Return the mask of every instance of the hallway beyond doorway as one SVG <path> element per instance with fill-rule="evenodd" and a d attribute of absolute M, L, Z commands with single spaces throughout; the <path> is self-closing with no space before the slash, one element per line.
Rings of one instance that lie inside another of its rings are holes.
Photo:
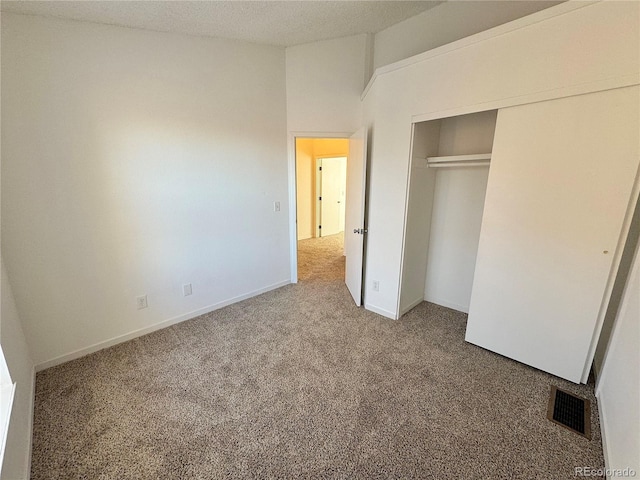
<path fill-rule="evenodd" d="M 333 197 L 325 199 L 336 207 L 336 200 L 343 208 L 346 204 L 345 194 L 346 170 L 339 175 L 336 171 L 346 168 L 344 164 L 341 169 L 328 168 L 329 175 L 325 180 L 322 168 L 323 161 L 330 162 L 326 167 L 336 166 L 334 160 L 338 158 L 347 158 L 349 154 L 349 138 L 295 138 L 295 165 L 296 175 L 295 179 L 296 197 L 296 220 L 297 240 L 323 236 L 320 232 L 322 223 L 321 197 L 326 194 L 332 197 L 331 192 L 335 190 Z M 336 233 L 345 228 L 336 226 L 340 223 L 344 224 L 344 212 L 340 215 L 340 209 L 329 208 L 329 212 L 333 212 L 335 219 L 333 223 L 329 217 L 324 219 L 336 225 L 325 225 L 328 235 Z M 323 180 L 327 181 L 325 187 L 335 186 L 323 194 Z"/>
<path fill-rule="evenodd" d="M 344 280 L 345 273 L 344 240 L 344 231 L 337 234 L 323 237 L 306 239 L 298 241 L 298 278 L 300 282 L 315 281 L 327 281 Z"/>

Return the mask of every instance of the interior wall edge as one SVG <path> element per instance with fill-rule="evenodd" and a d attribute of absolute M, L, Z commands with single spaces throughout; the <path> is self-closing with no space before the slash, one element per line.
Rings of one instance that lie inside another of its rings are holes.
<path fill-rule="evenodd" d="M 28 428 L 29 432 L 33 432 L 34 416 L 35 404 L 36 382 L 36 374 L 37 372 L 35 364 L 31 370 L 31 389 L 29 397 L 29 411 L 30 413 L 28 423 Z M 31 470 L 32 457 L 33 445 L 33 433 L 30 442 L 29 441 L 28 449 L 25 453 L 26 459 L 26 469 L 29 473 Z"/>
<path fill-rule="evenodd" d="M 0 341 L 7 375 L 4 379 L 10 384 L 13 391 L 13 395 L 7 423 L 3 423 L 4 433 L 4 451 L 0 463 L 0 478 L 12 480 L 29 477 L 33 431 L 33 413 L 35 393 L 35 372 L 31 349 L 23 332 L 22 321 L 16 307 L 13 291 L 3 258 L 2 262 L 2 278 L 0 284 L 1 297 L 0 328 Z"/>
<path fill-rule="evenodd" d="M 414 300 L 410 302 L 403 308 L 401 310 L 399 314 L 400 317 L 407 313 L 420 304 L 425 301 L 425 299 L 421 297 L 422 298 L 417 298 Z"/>
<path fill-rule="evenodd" d="M 392 312 L 369 303 L 364 302 L 364 307 L 365 309 L 382 316 L 392 320 L 396 320 L 399 318 L 395 312 Z"/>
<path fill-rule="evenodd" d="M 302 132 L 289 130 L 291 131 L 288 132 L 295 145 L 295 139 L 330 139 L 334 138 L 341 139 L 348 139 L 355 132 L 348 132 L 340 131 L 342 132 L 319 131 L 318 132 L 306 131 Z"/>
<path fill-rule="evenodd" d="M 625 247 L 631 248 L 634 253 L 637 242 L 637 238 L 634 239 L 633 224 L 634 224 L 636 208 L 640 201 L 640 163 L 637 169 L 634 183 L 627 207 L 627 209 L 617 244 L 615 250 L 611 269 L 609 275 L 600 309 L 598 313 L 597 322 L 593 334 L 588 354 L 584 367 L 582 377 L 582 382 L 586 384 L 595 358 L 600 338 L 605 323 L 610 301 L 620 303 L 624 293 L 621 293 L 621 298 L 616 299 L 614 293 L 615 286 L 618 275 L 620 271 L 627 277 L 624 282 L 624 285 L 628 285 L 632 259 L 625 265 L 623 261 L 625 256 Z M 606 363 L 606 351 L 603 364 Z M 640 92 L 635 96 L 640 96 Z M 627 245 L 629 240 L 631 245 Z M 629 271 L 624 272 L 625 268 Z"/>
<path fill-rule="evenodd" d="M 438 305 L 458 311 L 464 313 L 469 314 L 469 305 L 464 305 L 449 301 L 445 299 L 438 297 L 429 296 L 425 296 L 424 301 Z"/>
<path fill-rule="evenodd" d="M 297 176 L 296 153 L 296 136 L 289 132 L 287 136 L 287 174 L 288 178 L 287 185 L 287 194 L 289 209 L 288 227 L 289 245 L 289 261 L 290 281 L 294 284 L 298 284 L 297 245 L 298 240 L 297 215 Z"/>
<path fill-rule="evenodd" d="M 619 265 L 612 288 L 612 292 L 605 312 L 602 325 L 598 336 L 592 365 L 597 383 L 603 371 L 607 352 L 611 343 L 616 325 L 618 316 L 621 309 L 626 286 L 630 280 L 635 254 L 640 238 L 640 191 L 636 195 L 636 202 L 635 207 L 631 207 L 632 215 L 626 238 L 622 252 Z M 637 176 L 638 188 L 640 188 L 640 165 Z"/>
<path fill-rule="evenodd" d="M 605 403 L 601 392 L 596 389 L 595 394 L 598 404 L 598 413 L 600 424 L 601 437 L 602 441 L 603 455 L 606 469 L 610 468 L 611 463 L 608 449 L 607 436 L 608 429 L 607 426 L 607 419 L 604 408 L 602 408 Z"/>
<path fill-rule="evenodd" d="M 625 286 L 604 356 L 599 375 L 596 379 L 595 394 L 598 401 L 605 462 L 606 467 L 612 469 L 629 468 L 640 472 L 640 454 L 639 443 L 640 424 L 638 420 L 638 407 L 640 399 L 640 377 L 638 373 L 638 345 L 640 338 L 638 334 L 638 313 L 640 309 L 640 244 L 632 241 L 633 249 L 632 265 Z"/>

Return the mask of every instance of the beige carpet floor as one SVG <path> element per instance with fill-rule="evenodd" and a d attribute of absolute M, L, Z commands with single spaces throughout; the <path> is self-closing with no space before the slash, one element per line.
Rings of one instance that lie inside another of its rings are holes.
<path fill-rule="evenodd" d="M 287 286 L 37 374 L 32 475 L 33 479 L 219 479 L 223 478 L 458 479 L 573 479 L 575 467 L 604 467 L 594 387 L 574 385 L 464 342 L 465 314 L 427 303 L 422 303 L 398 322 L 355 307 L 341 279 L 344 264 L 340 236 L 300 242 L 300 284 Z M 590 441 L 548 421 L 545 414 L 551 384 L 591 399 L 593 437 Z"/>

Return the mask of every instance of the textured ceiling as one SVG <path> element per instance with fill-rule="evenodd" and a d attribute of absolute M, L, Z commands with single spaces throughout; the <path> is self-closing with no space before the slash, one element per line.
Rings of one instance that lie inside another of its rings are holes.
<path fill-rule="evenodd" d="M 83 21 L 140 28 L 159 31 L 183 33 L 241 40 L 270 45 L 288 46 L 364 33 L 375 33 L 408 18 L 438 5 L 442 1 L 97 1 L 86 0 L 82 1 L 2 1 L 1 10 L 7 12 L 52 16 Z"/>

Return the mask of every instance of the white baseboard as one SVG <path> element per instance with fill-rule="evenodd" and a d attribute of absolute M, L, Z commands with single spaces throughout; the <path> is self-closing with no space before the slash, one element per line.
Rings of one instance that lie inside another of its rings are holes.
<path fill-rule="evenodd" d="M 98 351 L 173 325 L 219 309 L 238 302 L 284 286 L 292 282 L 288 279 L 257 290 L 228 299 L 209 306 L 174 317 L 140 329 L 99 342 L 89 346 L 54 358 L 40 363 L 35 366 L 36 372 L 79 358 Z"/>
<path fill-rule="evenodd" d="M 465 313 L 469 313 L 469 305 L 463 305 L 440 298 L 430 296 L 425 294 L 424 300 L 428 302 L 432 303 L 459 311 Z"/>
<path fill-rule="evenodd" d="M 400 315 L 400 317 L 424 301 L 424 298 L 420 297 L 411 302 L 411 303 L 401 310 Z"/>
<path fill-rule="evenodd" d="M 365 309 L 373 312 L 388 318 L 391 319 L 396 320 L 396 316 L 395 312 L 391 312 L 381 308 L 365 302 L 365 306 L 364 304 Z"/>
<path fill-rule="evenodd" d="M 600 426 L 602 442 L 603 453 L 605 464 L 605 469 L 609 469 L 610 467 L 609 455 L 607 447 L 607 429 L 606 416 L 603 408 L 604 404 L 602 400 L 600 392 L 596 391 L 595 395 L 598 403 L 598 413 L 600 422 Z"/>

